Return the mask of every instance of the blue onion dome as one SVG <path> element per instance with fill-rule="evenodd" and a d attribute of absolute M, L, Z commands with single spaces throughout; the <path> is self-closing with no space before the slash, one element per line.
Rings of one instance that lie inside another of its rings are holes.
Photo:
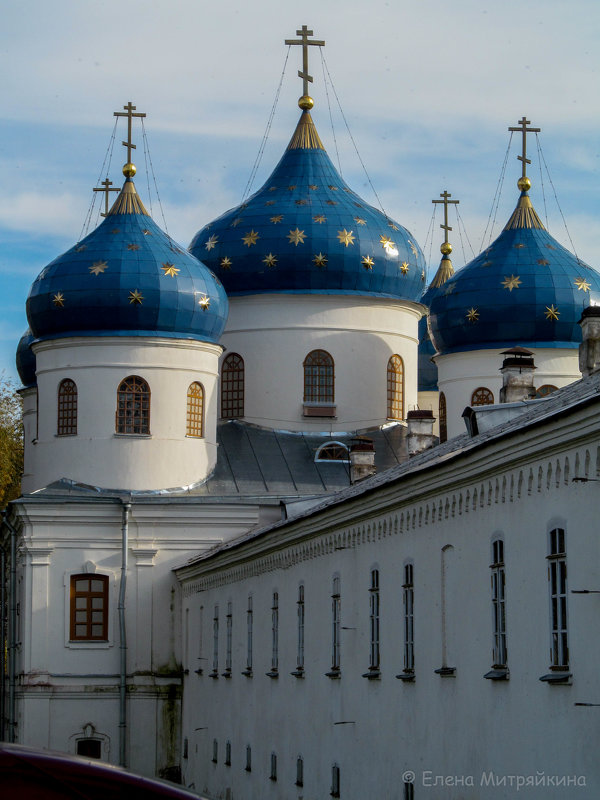
<path fill-rule="evenodd" d="M 430 333 L 437 351 L 441 353 L 514 346 L 554 348 L 577 348 L 582 336 L 578 323 L 584 308 L 592 302 L 600 302 L 600 274 L 576 257 L 554 239 L 544 227 L 533 207 L 528 193 L 531 183 L 524 175 L 518 183 L 521 193 L 517 206 L 501 234 L 489 247 L 446 282 L 431 299 L 429 323 Z"/>
<path fill-rule="evenodd" d="M 228 300 L 220 280 L 204 265 L 160 229 L 146 211 L 131 178 L 136 168 L 127 164 L 126 179 L 120 194 L 104 220 L 92 233 L 44 268 L 32 285 L 27 302 L 27 315 L 33 335 L 40 340 L 68 336 L 148 336 L 190 339 L 217 343 L 222 333 L 228 316 Z"/>
<path fill-rule="evenodd" d="M 220 276 L 229 295 L 284 292 L 289 293 L 350 294 L 420 300 L 425 280 L 425 262 L 422 252 L 409 231 L 366 202 L 347 185 L 333 165 L 323 146 L 308 109 L 304 108 L 295 131 L 283 156 L 264 186 L 241 205 L 227 212 L 198 232 L 190 245 L 190 251 Z"/>
<path fill-rule="evenodd" d="M 28 327 L 18 343 L 16 354 L 16 365 L 18 373 L 24 387 L 29 389 L 37 384 L 36 374 L 36 357 L 31 348 L 31 344 L 35 338 Z"/>
<path fill-rule="evenodd" d="M 431 358 L 437 353 L 430 337 L 428 325 L 428 318 L 426 314 L 419 322 L 418 329 L 419 342 L 418 349 L 418 391 L 438 391 L 438 374 L 437 367 Z M 437 271 L 431 283 L 421 298 L 421 302 L 429 308 L 433 297 L 444 284 L 448 280 L 455 274 L 450 255 L 452 247 L 447 241 L 441 245 L 442 258 Z"/>

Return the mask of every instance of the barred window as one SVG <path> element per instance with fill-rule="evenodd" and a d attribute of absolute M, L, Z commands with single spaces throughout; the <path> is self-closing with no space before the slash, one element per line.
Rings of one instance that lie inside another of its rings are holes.
<path fill-rule="evenodd" d="M 378 670 L 380 665 L 380 604 L 379 581 L 379 570 L 374 568 L 371 572 L 371 583 L 369 593 L 370 617 L 370 647 L 369 670 Z"/>
<path fill-rule="evenodd" d="M 323 350 L 314 350 L 307 355 L 303 363 L 304 371 L 304 402 L 311 402 L 334 403 L 334 361 L 330 354 Z"/>
<path fill-rule="evenodd" d="M 404 611 L 404 671 L 408 673 L 414 672 L 414 591 L 413 564 L 409 563 L 404 565 L 404 580 L 403 589 Z"/>
<path fill-rule="evenodd" d="M 277 757 L 276 753 L 272 752 L 270 759 L 270 780 L 275 781 L 277 780 Z"/>
<path fill-rule="evenodd" d="M 245 380 L 244 369 L 244 360 L 238 353 L 231 353 L 224 359 L 221 370 L 221 417 L 224 419 L 234 419 L 244 417 L 244 384 Z"/>
<path fill-rule="evenodd" d="M 204 390 L 202 385 L 198 382 L 194 382 L 189 385 L 187 396 L 186 432 L 187 436 L 201 438 L 204 436 Z"/>
<path fill-rule="evenodd" d="M 537 388 L 535 395 L 536 398 L 540 398 L 545 397 L 557 390 L 557 386 L 549 384 L 544 384 Z"/>
<path fill-rule="evenodd" d="M 118 388 L 117 399 L 116 424 L 116 433 L 123 434 L 150 435 L 150 391 L 148 383 L 139 376 L 129 376 L 121 382 Z"/>
<path fill-rule="evenodd" d="M 108 577 L 101 575 L 80 574 L 71 576 L 70 583 L 70 639 L 76 641 L 106 641 L 108 637 Z"/>
<path fill-rule="evenodd" d="M 495 668 L 506 666 L 507 660 L 506 631 L 505 602 L 505 576 L 504 553 L 504 543 L 501 539 L 497 539 L 492 544 L 491 584 L 492 594 L 493 629 L 493 660 Z"/>
<path fill-rule="evenodd" d="M 301 584 L 298 588 L 297 613 L 297 663 L 296 668 L 298 672 L 303 672 L 304 668 L 304 632 L 305 616 L 304 593 L 304 585 Z"/>
<path fill-rule="evenodd" d="M 340 653 L 341 614 L 340 576 L 335 576 L 333 579 L 332 593 L 331 597 L 332 603 L 332 671 L 339 671 L 341 666 Z"/>
<path fill-rule="evenodd" d="M 387 369 L 387 419 L 402 420 L 404 417 L 404 366 L 403 359 L 398 355 L 394 355 L 389 358 Z"/>
<path fill-rule="evenodd" d="M 550 600 L 551 622 L 551 646 L 550 650 L 551 668 L 567 668 L 569 663 L 567 616 L 567 570 L 565 540 L 565 530 L 557 527 L 550 532 L 550 551 L 547 557 Z"/>
<path fill-rule="evenodd" d="M 471 406 L 479 406 L 486 405 L 494 403 L 494 396 L 491 390 L 485 387 L 479 387 L 473 391 L 471 398 Z"/>
<path fill-rule="evenodd" d="M 338 764 L 333 764 L 332 769 L 331 796 L 335 798 L 340 798 L 340 769 Z"/>
<path fill-rule="evenodd" d="M 77 400 L 78 396 L 77 387 L 74 381 L 70 379 L 63 379 L 59 385 L 58 390 L 58 403 L 57 436 L 77 434 Z"/>
<path fill-rule="evenodd" d="M 301 787 L 303 786 L 303 760 L 302 756 L 298 756 L 296 764 L 296 786 Z"/>
<path fill-rule="evenodd" d="M 440 443 L 447 441 L 447 410 L 445 394 L 442 391 L 439 396 L 439 427 Z"/>

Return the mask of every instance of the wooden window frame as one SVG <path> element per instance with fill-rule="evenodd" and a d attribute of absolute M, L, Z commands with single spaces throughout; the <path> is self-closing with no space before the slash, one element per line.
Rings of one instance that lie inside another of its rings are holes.
<path fill-rule="evenodd" d="M 203 385 L 199 381 L 194 381 L 189 385 L 187 393 L 186 424 L 186 436 L 196 438 L 204 438 L 204 402 L 205 394 Z"/>
<path fill-rule="evenodd" d="M 315 349 L 307 354 L 303 362 L 304 378 L 304 403 L 316 403 L 326 405 L 333 405 L 335 401 L 335 365 L 333 357 L 326 351 L 321 349 Z"/>
<path fill-rule="evenodd" d="M 71 378 L 64 378 L 59 384 L 57 394 L 57 436 L 77 435 L 78 399 L 78 392 L 76 383 Z"/>
<path fill-rule="evenodd" d="M 404 672 L 410 674 L 414 673 L 415 660 L 414 659 L 414 567 L 412 563 L 406 563 L 404 567 L 403 601 L 404 609 Z"/>
<path fill-rule="evenodd" d="M 389 358 L 387 366 L 387 419 L 400 421 L 404 419 L 405 415 L 404 401 L 405 391 L 405 377 L 404 362 L 401 356 L 394 354 Z"/>
<path fill-rule="evenodd" d="M 506 669 L 507 661 L 506 628 L 506 608 L 504 548 L 504 541 L 496 538 L 492 543 L 491 585 L 492 601 L 493 629 L 493 669 Z"/>
<path fill-rule="evenodd" d="M 115 428 L 117 434 L 124 435 L 150 435 L 151 392 L 148 382 L 139 376 L 132 375 L 123 379 L 120 383 L 117 390 L 117 402 Z"/>
<path fill-rule="evenodd" d="M 567 578 L 566 533 L 564 528 L 552 528 L 549 535 L 548 576 L 550 607 L 550 631 L 551 635 L 550 652 L 550 669 L 560 671 L 569 669 L 568 624 L 568 614 L 567 601 L 568 597 Z"/>
<path fill-rule="evenodd" d="M 473 407 L 489 405 L 494 404 L 494 395 L 492 391 L 486 387 L 480 386 L 475 389 L 472 393 L 470 406 Z"/>
<path fill-rule="evenodd" d="M 87 641 L 98 642 L 108 642 L 109 607 L 109 577 L 105 575 L 98 575 L 94 573 L 72 574 L 70 580 L 70 641 L 79 642 Z M 78 588 L 77 583 L 88 582 L 88 589 Z M 93 589 L 93 582 L 101 583 L 101 588 Z M 100 633 L 94 633 L 93 629 L 98 626 L 102 627 Z M 76 629 L 83 626 L 87 627 L 84 634 Z M 93 608 L 99 604 L 93 602 L 101 600 L 100 607 Z M 81 615 L 85 615 L 85 619 L 77 619 Z M 96 618 L 100 613 L 101 619 Z"/>
<path fill-rule="evenodd" d="M 221 389 L 220 398 L 222 419 L 238 419 L 244 417 L 245 394 L 245 366 L 243 357 L 237 353 L 229 353 L 223 361 L 221 368 Z"/>
<path fill-rule="evenodd" d="M 370 644 L 369 661 L 369 671 L 378 671 L 380 667 L 380 597 L 379 570 L 375 568 L 371 570 L 371 579 L 369 593 Z"/>

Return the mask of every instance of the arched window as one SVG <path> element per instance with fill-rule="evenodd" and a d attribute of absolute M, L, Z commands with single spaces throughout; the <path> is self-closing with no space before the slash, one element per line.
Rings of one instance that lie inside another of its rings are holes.
<path fill-rule="evenodd" d="M 387 369 L 387 419 L 402 420 L 404 417 L 404 366 L 402 358 L 398 355 L 394 355 L 389 358 Z"/>
<path fill-rule="evenodd" d="M 234 419 L 244 417 L 244 360 L 238 353 L 231 353 L 224 360 L 222 365 L 221 380 L 221 417 L 224 419 Z"/>
<path fill-rule="evenodd" d="M 103 641 L 108 640 L 108 576 L 92 574 L 79 574 L 71 576 L 70 583 L 70 639 L 78 641 L 84 640 Z"/>
<path fill-rule="evenodd" d="M 492 391 L 485 387 L 479 387 L 473 391 L 471 398 L 471 406 L 479 406 L 486 405 L 494 403 L 494 397 Z"/>
<path fill-rule="evenodd" d="M 328 461 L 336 461 L 349 462 L 349 450 L 347 446 L 339 442 L 333 441 L 332 442 L 328 442 L 319 447 L 315 455 L 315 462 Z"/>
<path fill-rule="evenodd" d="M 150 390 L 146 381 L 139 376 L 129 376 L 121 382 L 118 388 L 116 419 L 116 432 L 122 434 L 150 434 Z"/>
<path fill-rule="evenodd" d="M 442 391 L 439 396 L 439 427 L 440 443 L 447 441 L 447 415 L 446 400 L 445 395 Z"/>
<path fill-rule="evenodd" d="M 330 354 L 323 350 L 314 350 L 307 355 L 304 361 L 304 402 L 329 403 L 334 403 L 334 361 Z"/>
<path fill-rule="evenodd" d="M 74 381 L 70 379 L 63 379 L 59 385 L 58 392 L 57 436 L 77 434 L 77 387 Z"/>
<path fill-rule="evenodd" d="M 189 385 L 187 396 L 186 436 L 201 438 L 204 434 L 203 430 L 204 398 L 204 390 L 202 386 L 199 382 L 194 382 Z"/>
<path fill-rule="evenodd" d="M 540 398 L 545 397 L 553 392 L 557 390 L 558 387 L 550 384 L 545 384 L 536 389 L 535 398 Z"/>

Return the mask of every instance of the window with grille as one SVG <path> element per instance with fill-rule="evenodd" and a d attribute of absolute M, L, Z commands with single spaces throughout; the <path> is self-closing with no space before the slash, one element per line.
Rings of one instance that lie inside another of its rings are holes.
<path fill-rule="evenodd" d="M 108 637 L 108 577 L 100 575 L 81 574 L 71 576 L 70 583 L 70 639 L 74 641 L 106 641 Z"/>
<path fill-rule="evenodd" d="M 439 427 L 440 443 L 447 441 L 447 411 L 445 394 L 442 391 L 439 396 Z"/>
<path fill-rule="evenodd" d="M 341 667 L 340 648 L 341 618 L 341 608 L 340 579 L 338 575 L 333 578 L 332 597 L 331 595 L 332 605 L 332 671 L 339 672 Z"/>
<path fill-rule="evenodd" d="M 301 787 L 303 786 L 303 758 L 300 756 L 298 756 L 296 764 L 296 786 Z"/>
<path fill-rule="evenodd" d="M 231 743 L 228 739 L 226 742 L 225 751 L 225 762 L 224 762 L 226 766 L 231 766 Z"/>
<path fill-rule="evenodd" d="M 349 461 L 349 450 L 347 446 L 339 442 L 331 441 L 319 447 L 315 456 L 315 462 L 328 461 L 342 461 L 348 463 Z"/>
<path fill-rule="evenodd" d="M 221 371 L 221 418 L 226 419 L 236 419 L 244 416 L 244 360 L 238 353 L 231 353 L 223 360 Z"/>
<path fill-rule="evenodd" d="M 272 677 L 276 677 L 278 673 L 278 659 L 279 637 L 279 616 L 278 593 L 274 591 L 272 602 L 272 647 L 271 670 L 268 675 Z"/>
<path fill-rule="evenodd" d="M 270 780 L 275 781 L 277 780 L 277 756 L 273 751 L 270 758 Z"/>
<path fill-rule="evenodd" d="M 303 672 L 304 668 L 304 630 L 305 616 L 304 593 L 304 586 L 300 585 L 298 588 L 297 613 L 297 663 L 296 668 L 298 672 Z"/>
<path fill-rule="evenodd" d="M 340 798 L 340 767 L 335 763 L 332 767 L 332 773 L 331 790 L 330 795 L 335 798 Z"/>
<path fill-rule="evenodd" d="M 479 387 L 473 391 L 471 398 L 471 406 L 479 406 L 486 405 L 494 403 L 494 396 L 491 390 L 485 387 Z"/>
<path fill-rule="evenodd" d="M 387 370 L 387 419 L 402 420 L 404 417 L 404 366 L 403 359 L 398 355 L 392 355 L 388 361 Z"/>
<path fill-rule="evenodd" d="M 380 664 L 380 604 L 379 581 L 379 570 L 374 568 L 371 572 L 371 583 L 369 593 L 370 615 L 370 648 L 369 669 L 372 671 L 378 671 Z"/>
<path fill-rule="evenodd" d="M 232 603 L 228 602 L 227 606 L 226 625 L 226 652 L 225 675 L 231 675 L 232 667 Z"/>
<path fill-rule="evenodd" d="M 219 648 L 219 606 L 215 605 L 214 609 L 213 624 L 213 662 L 212 671 L 209 677 L 218 678 Z"/>
<path fill-rule="evenodd" d="M 545 384 L 536 389 L 535 397 L 538 398 L 546 397 L 548 395 L 557 390 L 558 387 L 550 384 Z"/>
<path fill-rule="evenodd" d="M 323 350 L 314 350 L 307 355 L 303 364 L 304 370 L 304 402 L 329 403 L 334 403 L 334 361 L 330 354 Z"/>
<path fill-rule="evenodd" d="M 248 595 L 247 612 L 246 618 L 247 624 L 247 648 L 246 667 L 243 674 L 249 677 L 252 677 L 253 659 L 253 600 L 252 595 Z"/>
<path fill-rule="evenodd" d="M 550 531 L 550 551 L 548 557 L 548 573 L 550 600 L 551 622 L 551 638 L 550 659 L 551 669 L 567 669 L 569 662 L 567 616 L 567 571 L 565 541 L 565 531 L 559 527 Z"/>
<path fill-rule="evenodd" d="M 70 379 L 63 379 L 59 385 L 58 392 L 57 436 L 77 434 L 77 400 L 78 398 L 77 387 L 74 381 Z"/>
<path fill-rule="evenodd" d="M 504 553 L 504 542 L 500 538 L 492 543 L 491 585 L 492 597 L 493 631 L 493 668 L 505 667 L 507 662 L 506 626 L 505 607 L 505 576 Z"/>
<path fill-rule="evenodd" d="M 117 399 L 116 424 L 116 432 L 120 434 L 150 435 L 150 391 L 148 383 L 139 376 L 129 376 L 121 382 L 118 388 Z"/>
<path fill-rule="evenodd" d="M 405 564 L 404 569 L 403 599 L 404 603 L 404 672 L 409 673 L 414 673 L 414 593 L 413 570 L 413 564 Z"/>
<path fill-rule="evenodd" d="M 201 438 L 204 436 L 204 390 L 202 386 L 199 382 L 192 382 L 188 388 L 187 397 L 186 431 L 187 436 Z"/>

